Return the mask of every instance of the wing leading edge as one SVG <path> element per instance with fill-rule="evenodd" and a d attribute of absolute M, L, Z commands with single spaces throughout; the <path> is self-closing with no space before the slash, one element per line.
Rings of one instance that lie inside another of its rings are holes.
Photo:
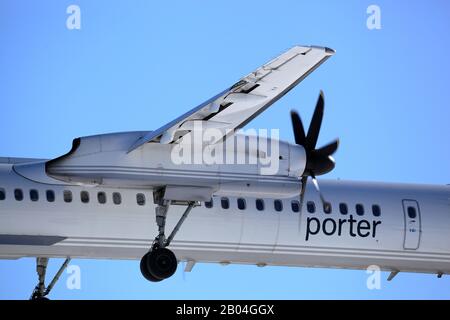
<path fill-rule="evenodd" d="M 166 144 L 175 142 L 185 135 L 190 133 L 196 123 L 202 124 L 202 128 L 216 128 L 223 132 L 223 136 L 240 129 L 298 84 L 327 59 L 336 52 L 328 47 L 309 46 L 295 46 L 241 79 L 237 83 L 177 118 L 156 130 L 149 132 L 138 140 L 129 148 L 128 153 L 149 142 L 155 142 Z"/>

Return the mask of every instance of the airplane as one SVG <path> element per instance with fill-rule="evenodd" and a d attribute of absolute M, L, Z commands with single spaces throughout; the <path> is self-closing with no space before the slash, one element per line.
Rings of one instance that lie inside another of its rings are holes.
<path fill-rule="evenodd" d="M 441 276 L 450 272 L 450 186 L 328 180 L 318 182 L 317 177 L 330 172 L 336 166 L 332 155 L 337 151 L 339 143 L 337 139 L 322 147 L 317 146 L 324 110 L 324 93 L 320 94 L 307 132 L 297 111 L 290 113 L 295 142 L 281 141 L 277 136 L 244 131 L 244 126 L 292 89 L 335 53 L 332 48 L 315 46 L 294 46 L 210 99 L 156 130 L 105 134 L 75 138 L 69 152 L 55 159 L 0 158 L 0 259 L 18 259 L 24 257 L 36 257 L 38 281 L 30 299 L 45 299 L 72 258 L 101 259 L 139 259 L 142 276 L 153 283 L 172 277 L 180 261 L 186 262 L 186 271 L 191 271 L 196 263 L 245 264 L 260 266 L 327 267 L 332 268 L 365 269 L 370 265 L 377 265 L 382 270 L 390 272 L 389 281 L 400 272 L 432 273 Z M 46 285 L 46 269 L 50 258 L 66 258 L 50 284 Z"/>

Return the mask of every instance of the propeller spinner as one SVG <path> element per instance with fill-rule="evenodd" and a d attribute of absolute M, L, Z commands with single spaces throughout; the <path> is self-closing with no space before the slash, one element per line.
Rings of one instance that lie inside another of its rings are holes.
<path fill-rule="evenodd" d="M 335 165 L 335 160 L 330 156 L 335 153 L 339 144 L 339 138 L 318 149 L 316 147 L 322 122 L 324 110 L 324 96 L 322 91 L 321 91 L 317 101 L 313 116 L 306 135 L 302 121 L 298 113 L 292 109 L 291 114 L 291 118 L 296 145 L 300 145 L 305 149 L 306 155 L 306 164 L 305 169 L 301 177 L 300 210 L 302 209 L 307 182 L 308 177 L 311 177 L 313 183 L 319 195 L 324 208 L 327 204 L 320 190 L 316 176 L 322 175 L 327 173 L 334 169 Z"/>

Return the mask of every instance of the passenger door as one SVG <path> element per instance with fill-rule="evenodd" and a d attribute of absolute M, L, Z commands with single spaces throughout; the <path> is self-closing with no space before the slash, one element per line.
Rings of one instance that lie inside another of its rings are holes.
<path fill-rule="evenodd" d="M 421 230 L 421 219 L 419 205 L 417 201 L 413 200 L 403 200 L 403 206 L 405 226 L 404 249 L 413 250 L 417 250 L 420 244 Z"/>

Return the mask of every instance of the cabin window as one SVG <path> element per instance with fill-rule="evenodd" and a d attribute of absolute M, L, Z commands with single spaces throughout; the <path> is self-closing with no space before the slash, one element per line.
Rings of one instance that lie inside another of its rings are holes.
<path fill-rule="evenodd" d="M 136 200 L 138 205 L 140 206 L 144 206 L 146 201 L 145 196 L 144 194 L 140 193 L 139 192 L 136 196 Z"/>
<path fill-rule="evenodd" d="M 292 211 L 296 213 L 300 211 L 300 206 L 298 201 L 297 200 L 293 200 L 292 202 L 291 200 L 291 207 Z"/>
<path fill-rule="evenodd" d="M 408 207 L 407 211 L 408 215 L 409 218 L 411 219 L 415 219 L 417 216 L 416 209 L 413 207 Z"/>
<path fill-rule="evenodd" d="M 20 189 L 16 189 L 15 188 L 14 193 L 15 200 L 20 201 L 24 200 L 23 199 L 23 191 Z"/>
<path fill-rule="evenodd" d="M 55 200 L 55 194 L 53 190 L 46 190 L 46 198 L 48 202 L 54 202 Z"/>
<path fill-rule="evenodd" d="M 375 217 L 377 217 L 381 215 L 381 211 L 380 206 L 375 204 L 376 205 L 372 205 L 372 212 Z"/>
<path fill-rule="evenodd" d="M 35 189 L 31 189 L 30 192 L 30 200 L 34 202 L 38 201 L 39 199 L 39 194 L 37 190 Z"/>
<path fill-rule="evenodd" d="M 241 198 L 239 198 L 238 197 L 237 202 L 238 209 L 243 210 L 247 209 L 246 208 L 246 203 L 245 199 Z"/>
<path fill-rule="evenodd" d="M 107 200 L 106 195 L 106 193 L 104 192 L 98 192 L 97 195 L 98 202 L 101 204 L 105 204 Z"/>
<path fill-rule="evenodd" d="M 80 194 L 80 198 L 82 203 L 88 203 L 89 201 L 89 193 L 86 191 L 81 191 Z"/>
<path fill-rule="evenodd" d="M 64 202 L 68 203 L 72 202 L 72 192 L 69 190 L 64 190 L 63 194 L 63 198 Z"/>
<path fill-rule="evenodd" d="M 315 203 L 312 201 L 308 201 L 307 204 L 307 211 L 310 213 L 315 213 L 316 208 L 315 207 Z"/>
<path fill-rule="evenodd" d="M 0 188 L 0 201 L 5 200 L 6 196 L 5 190 L 2 188 Z"/>
<path fill-rule="evenodd" d="M 348 207 L 346 203 L 340 203 L 339 206 L 340 213 L 344 215 L 348 214 Z"/>
<path fill-rule="evenodd" d="M 263 211 L 264 209 L 264 200 L 262 199 L 256 199 L 255 203 L 256 205 L 256 209 L 259 211 Z"/>
<path fill-rule="evenodd" d="M 278 200 L 274 200 L 274 209 L 278 212 L 282 211 L 283 210 L 283 206 L 282 201 L 277 199 Z"/>
<path fill-rule="evenodd" d="M 356 204 L 356 211 L 357 215 L 361 216 L 364 215 L 364 208 L 362 204 Z"/>
<path fill-rule="evenodd" d="M 229 209 L 229 199 L 225 197 L 222 197 L 221 200 L 221 207 L 224 209 Z"/>
<path fill-rule="evenodd" d="M 113 202 L 116 205 L 120 205 L 122 201 L 121 194 L 117 192 L 115 192 L 112 194 Z"/>
<path fill-rule="evenodd" d="M 210 201 L 206 201 L 205 203 L 205 207 L 208 208 L 212 208 L 213 206 L 213 200 L 211 199 Z"/>
<path fill-rule="evenodd" d="M 323 207 L 323 209 L 324 213 L 329 214 L 331 214 L 332 210 L 332 206 L 331 203 L 327 202 L 324 202 Z"/>

